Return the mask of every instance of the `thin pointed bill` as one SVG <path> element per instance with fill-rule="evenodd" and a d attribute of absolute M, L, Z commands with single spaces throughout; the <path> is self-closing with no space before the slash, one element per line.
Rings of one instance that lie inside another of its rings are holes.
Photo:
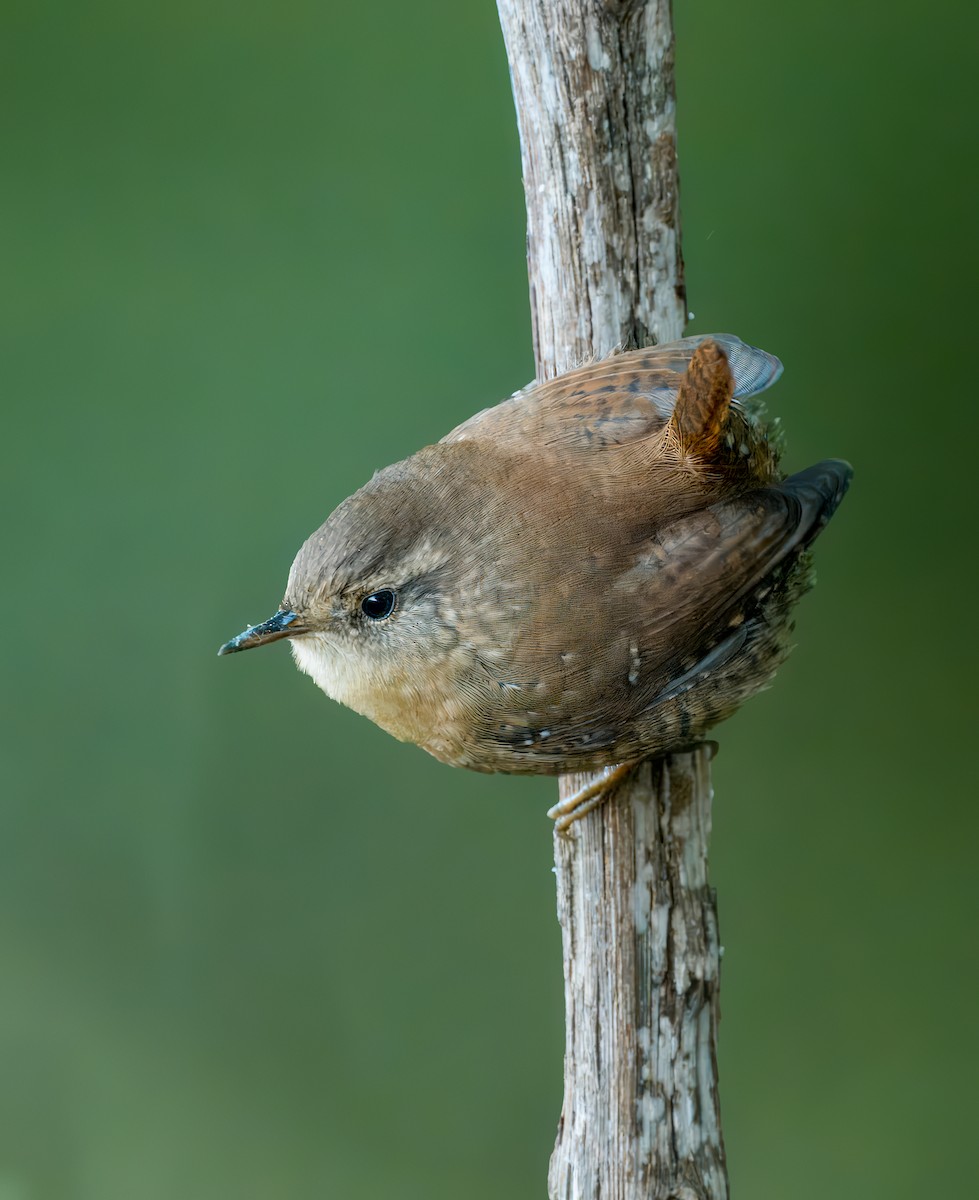
<path fill-rule="evenodd" d="M 306 627 L 301 622 L 298 614 L 289 610 L 279 610 L 270 618 L 262 623 L 248 628 L 226 643 L 219 650 L 217 655 L 221 656 L 249 649 L 306 631 Z"/>

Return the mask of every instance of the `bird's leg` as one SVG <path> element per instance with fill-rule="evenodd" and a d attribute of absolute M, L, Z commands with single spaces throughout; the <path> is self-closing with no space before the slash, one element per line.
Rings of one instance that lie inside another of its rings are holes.
<path fill-rule="evenodd" d="M 615 766 L 604 768 L 600 777 L 550 808 L 546 814 L 555 820 L 557 830 L 562 833 L 574 822 L 609 799 L 617 786 L 628 776 L 637 764 L 632 761 Z"/>
<path fill-rule="evenodd" d="M 600 777 L 550 808 L 546 814 L 555 821 L 558 832 L 564 832 L 576 821 L 611 798 L 615 790 L 628 776 L 633 769 L 640 764 L 637 760 L 605 768 Z M 705 740 L 680 747 L 671 751 L 671 755 L 691 753 L 705 746 L 712 761 L 720 747 L 716 741 Z"/>

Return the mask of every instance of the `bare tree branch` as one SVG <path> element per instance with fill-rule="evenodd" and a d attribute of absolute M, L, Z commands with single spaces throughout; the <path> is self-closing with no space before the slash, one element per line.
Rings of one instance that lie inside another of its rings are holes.
<path fill-rule="evenodd" d="M 706 879 L 710 823 L 710 752 L 704 748 L 643 766 L 614 798 L 555 837 L 558 908 L 563 935 L 567 1019 L 564 1104 L 548 1182 L 551 1200 L 721 1200 L 728 1195 L 716 1081 L 719 951 L 714 897 Z M 545 379 L 615 349 L 673 340 L 682 335 L 686 308 L 680 240 L 671 6 L 668 0 L 498 0 L 519 124 L 528 220 L 528 259 L 537 378 Z M 589 777 L 562 778 L 562 796 L 577 790 Z"/>

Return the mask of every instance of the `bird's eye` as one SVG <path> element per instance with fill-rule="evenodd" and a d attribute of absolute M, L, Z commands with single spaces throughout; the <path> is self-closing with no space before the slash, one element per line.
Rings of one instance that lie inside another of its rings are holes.
<path fill-rule="evenodd" d="M 364 597 L 360 606 L 363 614 L 373 621 L 381 621 L 391 616 L 397 606 L 397 594 L 391 589 L 381 589 Z"/>

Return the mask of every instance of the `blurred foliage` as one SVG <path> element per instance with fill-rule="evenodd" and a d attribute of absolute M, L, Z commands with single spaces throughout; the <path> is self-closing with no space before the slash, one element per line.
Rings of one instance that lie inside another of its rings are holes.
<path fill-rule="evenodd" d="M 284 647 L 219 662 L 217 644 L 276 607 L 294 549 L 334 505 L 369 476 L 525 382 L 532 375 L 518 149 L 505 59 L 492 2 L 353 5 L 11 0 L 2 14 L 2 295 L 4 612 L 0 849 L 0 1192 L 2 1200 L 540 1197 L 561 1097 L 562 983 L 552 889 L 548 783 L 454 773 L 327 701 L 295 672 Z M 726 948 L 721 1059 L 726 1134 L 735 1192 L 757 1200 L 902 1197 L 964 1194 L 971 1172 L 975 786 L 964 756 L 973 731 L 971 474 L 960 463 L 974 395 L 966 359 L 974 320 L 976 162 L 968 101 L 976 21 L 965 5 L 933 13 L 909 4 L 676 3 L 683 207 L 692 330 L 730 329 L 782 355 L 787 373 L 769 401 L 787 427 L 790 468 L 833 454 L 857 465 L 855 489 L 817 549 L 821 585 L 799 610 L 798 649 L 778 683 L 721 731 L 713 860 Z"/>

